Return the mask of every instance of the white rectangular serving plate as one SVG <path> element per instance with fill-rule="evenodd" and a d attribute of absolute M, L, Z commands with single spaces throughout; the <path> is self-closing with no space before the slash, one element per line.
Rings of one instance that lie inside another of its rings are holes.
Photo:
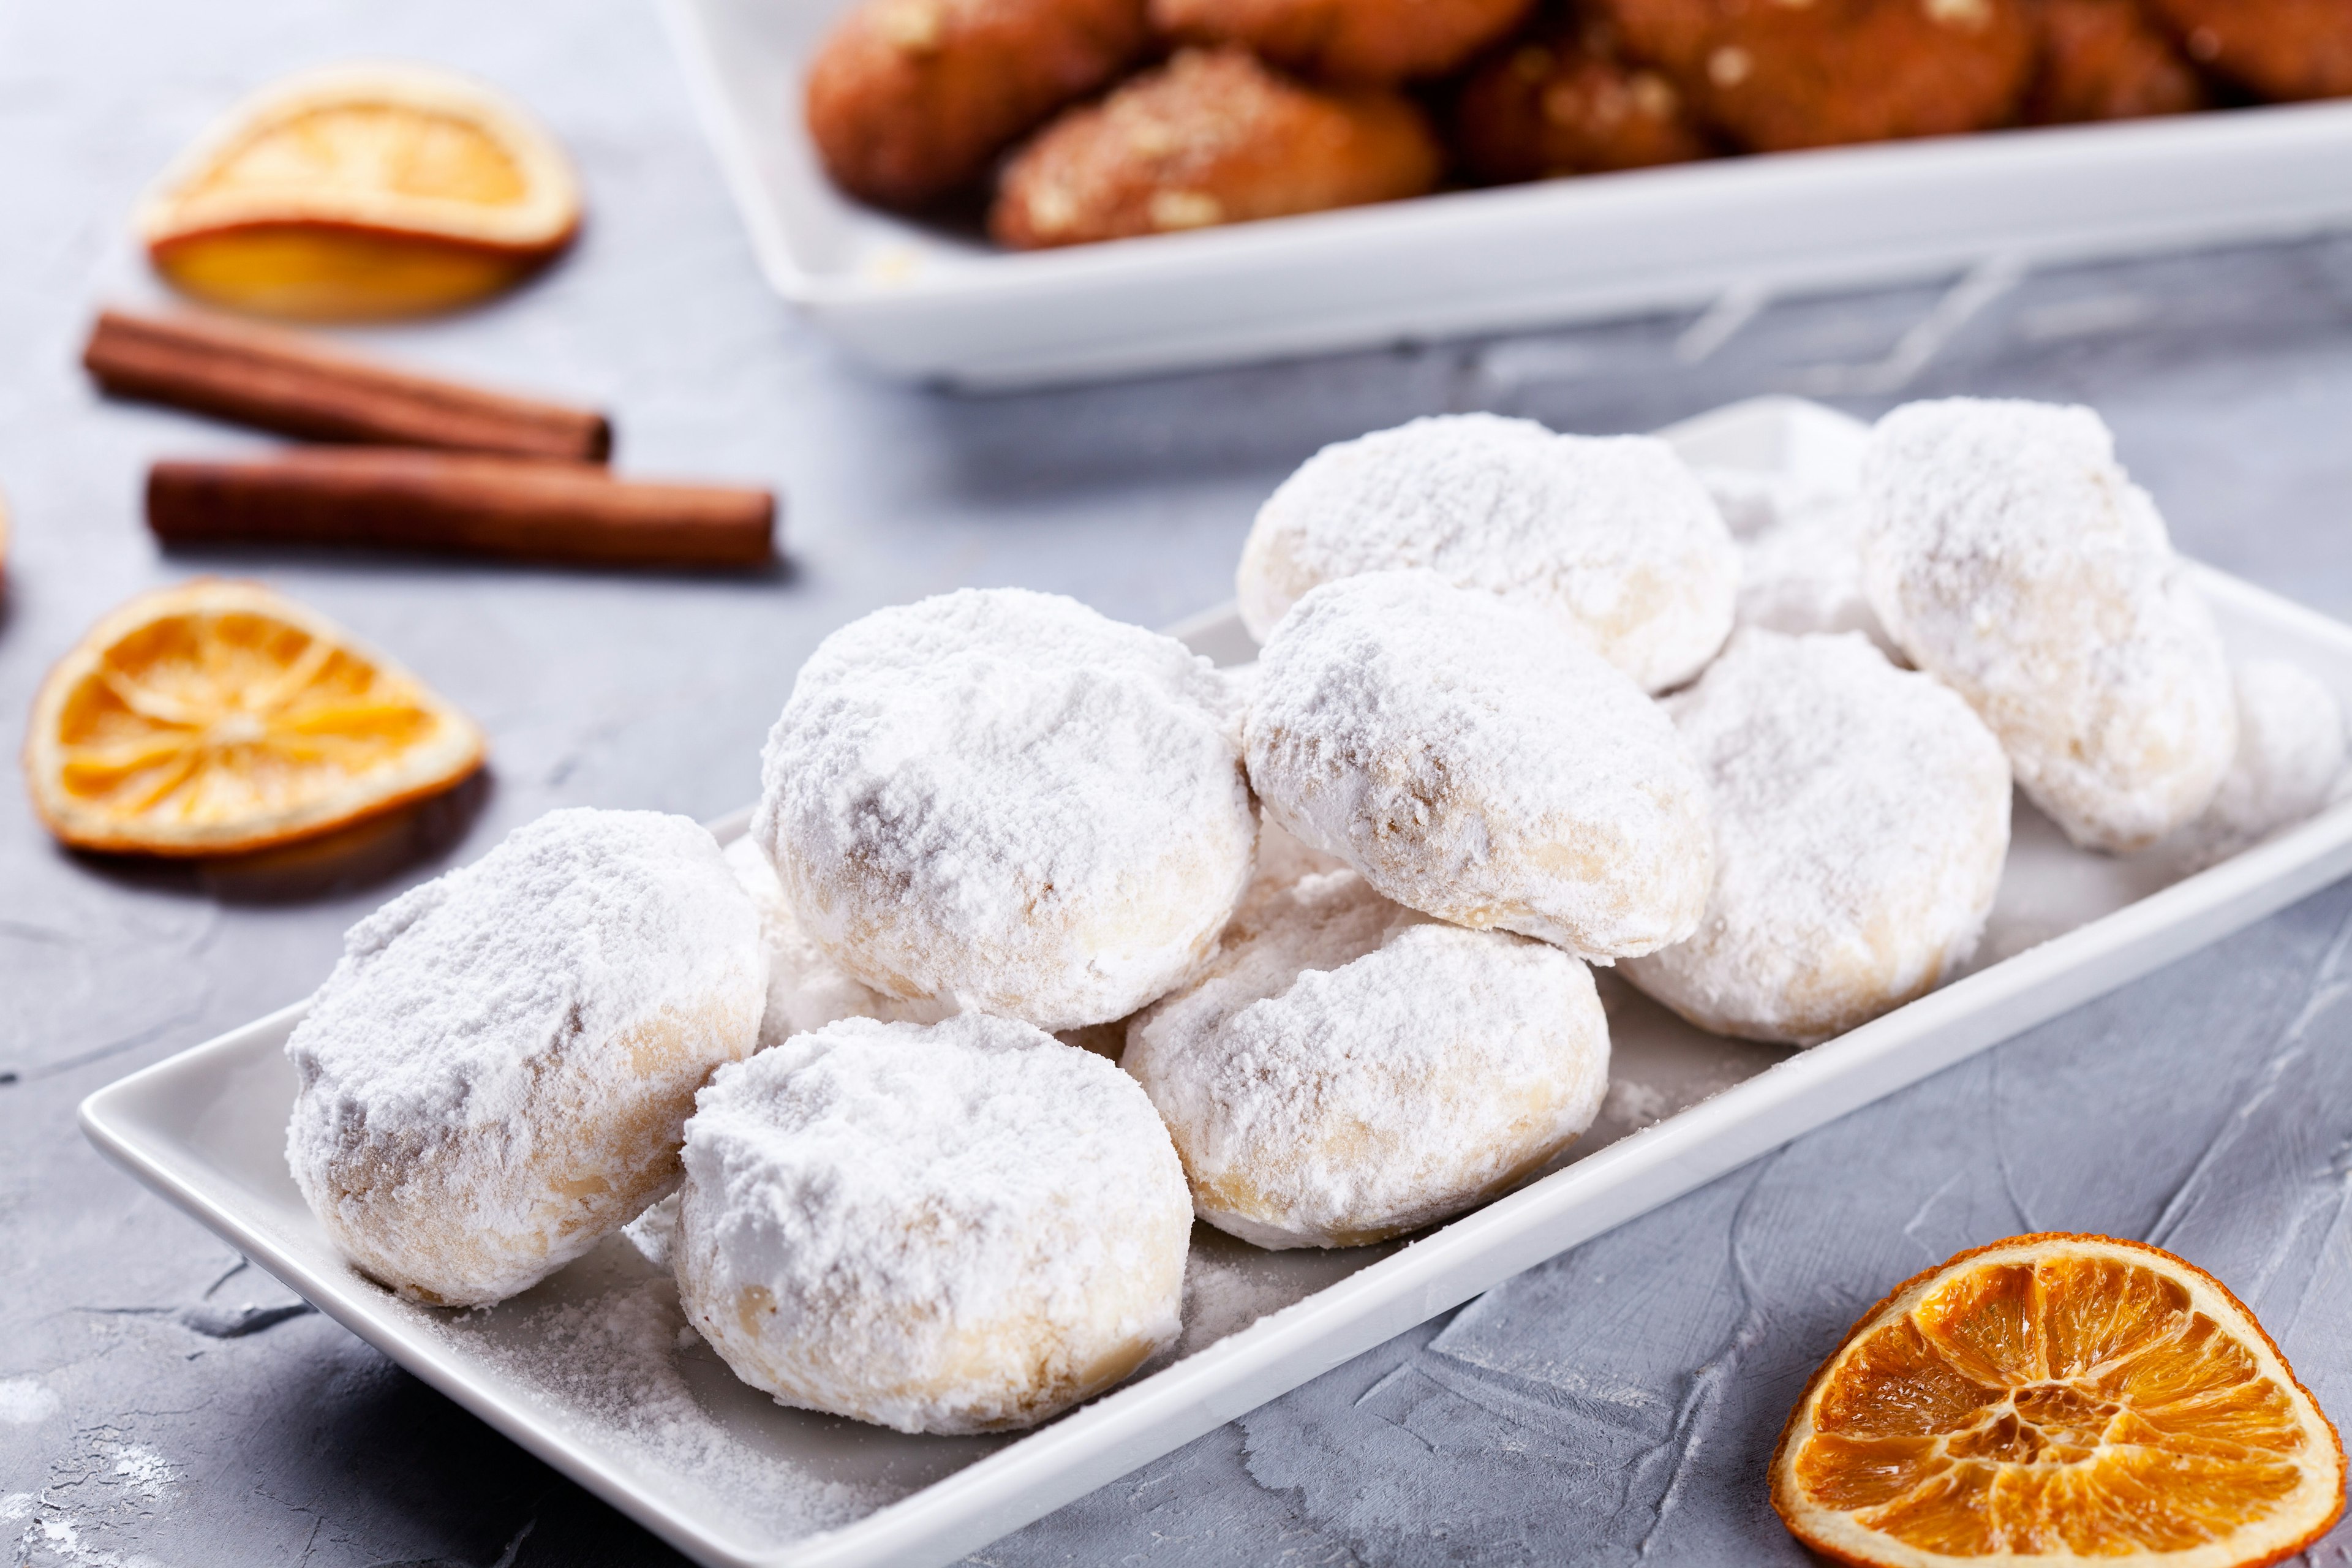
<path fill-rule="evenodd" d="M 1994 258 L 2035 264 L 2305 233 L 2352 220 L 2352 102 L 2270 107 L 1744 158 L 1440 195 L 1345 211 L 1025 255 L 856 204 L 830 185 L 803 129 L 800 90 L 806 66 L 844 0 L 661 0 L 688 82 L 764 273 L 775 289 L 868 364 L 894 375 L 991 387 L 1087 379 L 1554 324 L 1648 310 L 1697 308 L 1737 289 L 1742 298 L 1916 280 Z"/>
<path fill-rule="evenodd" d="M 1602 1118 L 1561 1166 L 1530 1185 L 1407 1243 L 1343 1251 L 1265 1253 L 1196 1226 L 1182 1342 L 1124 1386 L 1038 1431 L 986 1439 L 912 1437 L 778 1406 L 732 1378 L 677 1317 L 673 1289 L 618 1237 L 515 1300 L 478 1313 L 450 1313 L 407 1303 L 355 1275 L 336 1255 L 294 1189 L 281 1151 L 295 1076 L 280 1051 L 300 1003 L 126 1078 L 86 1100 L 81 1123 L 96 1145 L 306 1299 L 442 1392 L 703 1563 L 781 1568 L 947 1563 L 1537 1263 L 1704 1184 L 1760 1153 L 2215 940 L 2352 871 L 2352 805 L 2338 805 L 2210 869 L 2175 883 L 2147 864 L 2080 853 L 2021 800 L 2010 859 L 1977 969 L 1939 990 L 1812 1050 L 1795 1052 L 1706 1035 L 1610 980 L 1613 1094 Z M 1765 399 L 1725 409 L 1665 432 L 1694 462 L 1849 480 L 1863 428 L 1843 416 L 1791 399 Z M 2197 572 L 2234 655 L 2293 658 L 2352 707 L 2352 629 L 2221 574 Z M 1221 663 L 1255 652 L 1231 612 L 1216 612 L 1178 632 Z M 742 832 L 741 815 L 715 829 L 727 839 Z"/>

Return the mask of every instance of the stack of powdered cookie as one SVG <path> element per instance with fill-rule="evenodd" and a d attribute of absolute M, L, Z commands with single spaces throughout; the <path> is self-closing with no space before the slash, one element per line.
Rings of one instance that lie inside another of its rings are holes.
<path fill-rule="evenodd" d="M 1898 408 L 1873 434 L 1857 493 L 1761 488 L 1695 473 L 1656 439 L 1575 437 L 1481 414 L 1423 420 L 1326 448 L 1266 500 L 1242 556 L 1239 606 L 1263 658 L 1223 671 L 1174 641 L 1042 593 L 972 589 L 879 612 L 835 633 L 804 666 L 769 740 L 751 836 L 726 850 L 694 823 L 646 812 L 558 811 L 363 921 L 288 1047 L 302 1076 L 288 1150 L 301 1191 L 355 1266 L 415 1300 L 476 1306 L 520 1292 L 623 1226 L 673 1269 L 690 1321 L 740 1375 L 785 1403 L 921 1432 L 1030 1426 L 1110 1385 L 1175 1339 L 1193 1218 L 1264 1247 L 1352 1247 L 1443 1221 L 1544 1171 L 1593 1120 L 1608 1085 L 1609 1030 L 1589 965 L 1601 964 L 1705 1029 L 1803 1045 L 1845 1031 L 1939 984 L 1970 959 L 2001 878 L 2014 784 L 2082 847 L 2203 864 L 2320 806 L 2344 761 L 2344 722 L 2326 688 L 2288 666 L 2231 663 L 2147 494 L 2130 483 L 2088 409 L 1960 400 Z"/>

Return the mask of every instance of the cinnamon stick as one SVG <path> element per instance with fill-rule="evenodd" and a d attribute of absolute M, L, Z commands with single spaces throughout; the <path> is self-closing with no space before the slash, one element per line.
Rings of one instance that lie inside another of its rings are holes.
<path fill-rule="evenodd" d="M 83 364 L 106 391 L 116 395 L 165 404 L 309 439 L 484 451 L 520 456 L 602 461 L 610 455 L 613 436 L 606 417 L 593 410 L 527 399 L 393 368 L 341 353 L 296 333 L 187 317 L 147 317 L 107 310 L 99 316 L 84 353 Z"/>
<path fill-rule="evenodd" d="M 161 460 L 150 469 L 146 497 L 148 526 L 166 544 L 305 544 L 447 552 L 552 563 L 695 569 L 754 567 L 772 560 L 774 500 L 766 490 L 620 480 L 599 466 L 396 448 L 302 447 L 256 460 Z"/>

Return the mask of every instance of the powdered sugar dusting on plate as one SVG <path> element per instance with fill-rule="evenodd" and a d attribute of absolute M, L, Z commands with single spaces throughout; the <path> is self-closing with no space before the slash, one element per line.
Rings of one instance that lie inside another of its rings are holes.
<path fill-rule="evenodd" d="M 687 1376 L 687 1357 L 709 1355 L 678 1307 L 675 1284 L 666 1276 L 608 1268 L 596 1272 L 606 1288 L 542 1302 L 528 1297 L 482 1314 L 449 1315 L 434 1319 L 436 1329 L 520 1382 L 537 1401 L 580 1427 L 584 1436 L 623 1467 L 657 1472 L 667 1483 L 700 1492 L 708 1508 L 778 1538 L 797 1539 L 845 1525 L 917 1488 L 826 1478 L 748 1436 L 740 1423 L 707 1408 Z"/>

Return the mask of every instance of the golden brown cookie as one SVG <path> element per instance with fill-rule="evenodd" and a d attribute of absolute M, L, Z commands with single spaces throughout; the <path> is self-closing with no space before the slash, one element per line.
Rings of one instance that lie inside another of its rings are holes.
<path fill-rule="evenodd" d="M 1032 249 L 1310 212 L 1424 194 L 1434 184 L 1442 159 L 1419 109 L 1384 90 L 1324 91 L 1304 87 L 1268 69 L 1243 49 L 1182 50 L 1168 64 L 1134 78 L 1101 103 L 1070 110 L 1038 135 L 1006 168 L 989 221 L 991 233 L 1005 245 Z"/>
<path fill-rule="evenodd" d="M 2152 9 L 2174 29 L 2192 59 L 2270 100 L 2303 100 L 2352 95 L 2352 6 L 2340 0 L 2151 0 Z"/>
<path fill-rule="evenodd" d="M 2011 121 L 2034 64 L 2033 34 L 2021 0 L 1600 0 L 1598 10 L 1616 25 L 1629 54 L 1664 68 L 1688 97 L 1697 116 L 1752 151 L 1771 151 L 1980 131 Z"/>
<path fill-rule="evenodd" d="M 2159 26 L 2139 0 L 2033 0 L 2031 12 L 2040 44 L 2040 62 L 2027 98 L 2024 117 L 2029 123 L 2052 124 L 2126 119 L 2192 110 L 2207 107 L 2210 96 L 2205 85 L 2170 36 Z"/>
<path fill-rule="evenodd" d="M 1681 94 L 1661 71 L 1624 61 L 1605 26 L 1555 26 L 1493 50 L 1471 73 L 1455 101 L 1453 121 L 1454 152 L 1466 173 L 1481 182 L 1498 183 L 1630 169 L 1695 160 L 1713 150 L 1689 114 Z"/>
<path fill-rule="evenodd" d="M 1402 80 L 1444 75 L 1463 66 L 1480 49 L 1508 33 L 1529 12 L 1529 0 L 1150 0 L 1150 14 L 1154 28 L 1180 44 L 1244 46 L 1270 62 L 1316 79 L 1359 85 L 1391 85 Z"/>
<path fill-rule="evenodd" d="M 924 205 L 978 178 L 999 152 L 1062 107 L 1109 82 L 1140 55 L 1148 40 L 1141 0 L 865 0 L 844 17 L 823 45 L 809 72 L 804 108 L 808 128 L 829 175 L 849 193 L 877 205 L 902 208 Z"/>

